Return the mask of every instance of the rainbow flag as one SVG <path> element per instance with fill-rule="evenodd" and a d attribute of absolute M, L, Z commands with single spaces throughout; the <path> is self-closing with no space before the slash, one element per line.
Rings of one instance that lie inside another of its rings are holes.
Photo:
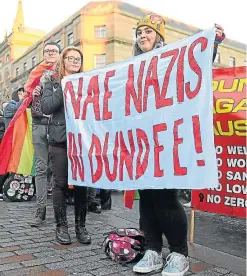
<path fill-rule="evenodd" d="M 10 172 L 27 175 L 34 175 L 35 172 L 34 167 L 34 150 L 32 140 L 32 121 L 31 112 L 28 107 L 32 101 L 32 92 L 35 87 L 40 84 L 40 79 L 44 71 L 54 69 L 55 65 L 42 63 L 35 68 L 34 68 L 30 74 L 27 82 L 24 87 L 26 97 L 14 116 L 5 132 L 4 136 L 0 145 L 0 175 Z"/>
<path fill-rule="evenodd" d="M 134 201 L 134 200 L 138 200 L 140 199 L 139 194 L 139 192 L 134 190 L 130 190 L 132 191 L 125 191 L 124 196 L 124 203 L 125 207 L 130 208 L 128 209 L 132 209 Z"/>
<path fill-rule="evenodd" d="M 32 99 L 28 98 L 23 101 L 23 102 L 13 118 L 10 123 L 7 129 L 0 145 L 0 175 L 10 172 L 26 175 L 35 175 L 34 164 L 34 150 L 32 140 L 32 119 L 31 112 L 30 108 L 27 108 Z"/>

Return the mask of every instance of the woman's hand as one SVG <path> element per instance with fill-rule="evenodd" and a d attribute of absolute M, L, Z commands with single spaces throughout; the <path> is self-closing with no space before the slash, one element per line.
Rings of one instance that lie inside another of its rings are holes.
<path fill-rule="evenodd" d="M 217 45 L 221 44 L 223 40 L 224 40 L 226 36 L 225 35 L 224 30 L 222 26 L 218 24 L 215 24 L 216 30 L 215 45 Z"/>
<path fill-rule="evenodd" d="M 41 87 L 40 86 L 36 86 L 33 91 L 32 93 L 33 97 L 38 96 L 40 96 L 41 92 Z"/>
<path fill-rule="evenodd" d="M 216 31 L 216 35 L 220 36 L 221 38 L 223 36 L 224 30 L 222 26 L 218 24 L 215 24 L 216 29 L 217 27 Z"/>

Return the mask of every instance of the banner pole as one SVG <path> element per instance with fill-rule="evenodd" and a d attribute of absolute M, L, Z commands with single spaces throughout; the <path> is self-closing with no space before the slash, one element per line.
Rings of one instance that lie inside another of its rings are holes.
<path fill-rule="evenodd" d="M 195 212 L 194 208 L 191 208 L 191 214 L 190 229 L 190 244 L 193 244 L 194 242 L 194 230 L 195 216 Z"/>

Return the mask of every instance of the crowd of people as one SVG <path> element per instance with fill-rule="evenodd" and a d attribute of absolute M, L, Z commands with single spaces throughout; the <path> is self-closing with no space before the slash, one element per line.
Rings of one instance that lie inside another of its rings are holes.
<path fill-rule="evenodd" d="M 32 130 L 36 164 L 36 174 L 35 178 L 37 207 L 36 214 L 30 225 L 34 227 L 41 227 L 46 217 L 47 195 L 47 172 L 49 161 L 51 161 L 52 181 L 52 193 L 54 212 L 56 224 L 56 240 L 62 244 L 70 244 L 71 240 L 68 230 L 66 199 L 66 193 L 68 185 L 68 168 L 65 114 L 61 81 L 63 77 L 83 71 L 83 54 L 80 49 L 70 46 L 62 50 L 56 42 L 47 42 L 44 47 L 44 60 L 42 64 L 44 68 L 40 82 L 32 91 L 32 102 L 31 106 L 32 116 Z M 179 200 L 175 189 L 163 189 L 161 190 L 140 190 L 140 228 L 143 232 L 146 240 L 146 252 L 143 258 L 133 267 L 133 271 L 139 273 L 147 273 L 162 269 L 162 276 L 183 276 L 189 268 L 187 238 L 187 220 L 185 212 Z M 74 186 L 74 202 L 75 230 L 78 241 L 84 244 L 89 244 L 92 240 L 86 229 L 86 220 L 88 211 L 99 213 L 103 210 L 111 210 L 111 190 L 101 190 L 97 196 L 95 189 L 78 186 Z M 144 17 L 138 22 L 136 30 L 136 42 L 133 49 L 133 55 L 137 56 L 165 45 L 165 23 L 162 17 L 152 14 Z M 12 101 L 4 106 L 4 122 L 6 128 L 25 97 L 29 97 L 23 87 L 13 93 Z M 214 59 L 219 45 L 225 37 L 222 26 L 216 25 L 216 34 L 214 52 Z M 162 235 L 166 237 L 171 252 L 168 256 L 164 265 L 162 254 L 162 248 L 163 244 Z M 0 121 L 0 138 L 3 133 Z"/>

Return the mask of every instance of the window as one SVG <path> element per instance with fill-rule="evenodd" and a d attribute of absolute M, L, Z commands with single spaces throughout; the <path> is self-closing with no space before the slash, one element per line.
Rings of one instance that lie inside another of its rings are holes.
<path fill-rule="evenodd" d="M 94 58 L 94 67 L 97 68 L 104 67 L 106 64 L 106 55 L 104 54 L 100 54 L 102 55 L 95 55 Z"/>
<path fill-rule="evenodd" d="M 6 62 L 9 62 L 9 55 L 7 55 L 6 58 Z"/>
<path fill-rule="evenodd" d="M 230 57 L 229 62 L 229 66 L 231 67 L 235 67 L 235 58 L 234 57 Z"/>
<path fill-rule="evenodd" d="M 16 71 L 16 78 L 19 74 L 19 68 L 17 66 Z"/>
<path fill-rule="evenodd" d="M 27 63 L 25 62 L 23 66 L 24 73 L 27 69 Z"/>
<path fill-rule="evenodd" d="M 136 30 L 134 27 L 132 30 L 132 41 L 135 42 L 136 40 Z"/>
<path fill-rule="evenodd" d="M 73 33 L 69 33 L 71 34 L 68 34 L 68 45 L 74 44 L 73 43 Z"/>
<path fill-rule="evenodd" d="M 102 26 L 95 26 L 94 29 L 94 34 L 95 38 L 105 38 L 106 36 L 106 26 L 104 25 Z"/>
<path fill-rule="evenodd" d="M 32 59 L 32 66 L 33 68 L 36 64 L 36 57 L 35 55 Z"/>
<path fill-rule="evenodd" d="M 244 66 L 247 66 L 247 60 L 244 61 Z M 0 67 L 1 67 L 1 66 L 0 65 Z"/>
<path fill-rule="evenodd" d="M 220 64 L 220 53 L 217 53 L 215 59 L 215 61 L 214 62 L 218 64 Z"/>
<path fill-rule="evenodd" d="M 62 47 L 61 42 L 61 40 L 59 40 L 56 42 L 60 47 L 61 48 Z"/>

